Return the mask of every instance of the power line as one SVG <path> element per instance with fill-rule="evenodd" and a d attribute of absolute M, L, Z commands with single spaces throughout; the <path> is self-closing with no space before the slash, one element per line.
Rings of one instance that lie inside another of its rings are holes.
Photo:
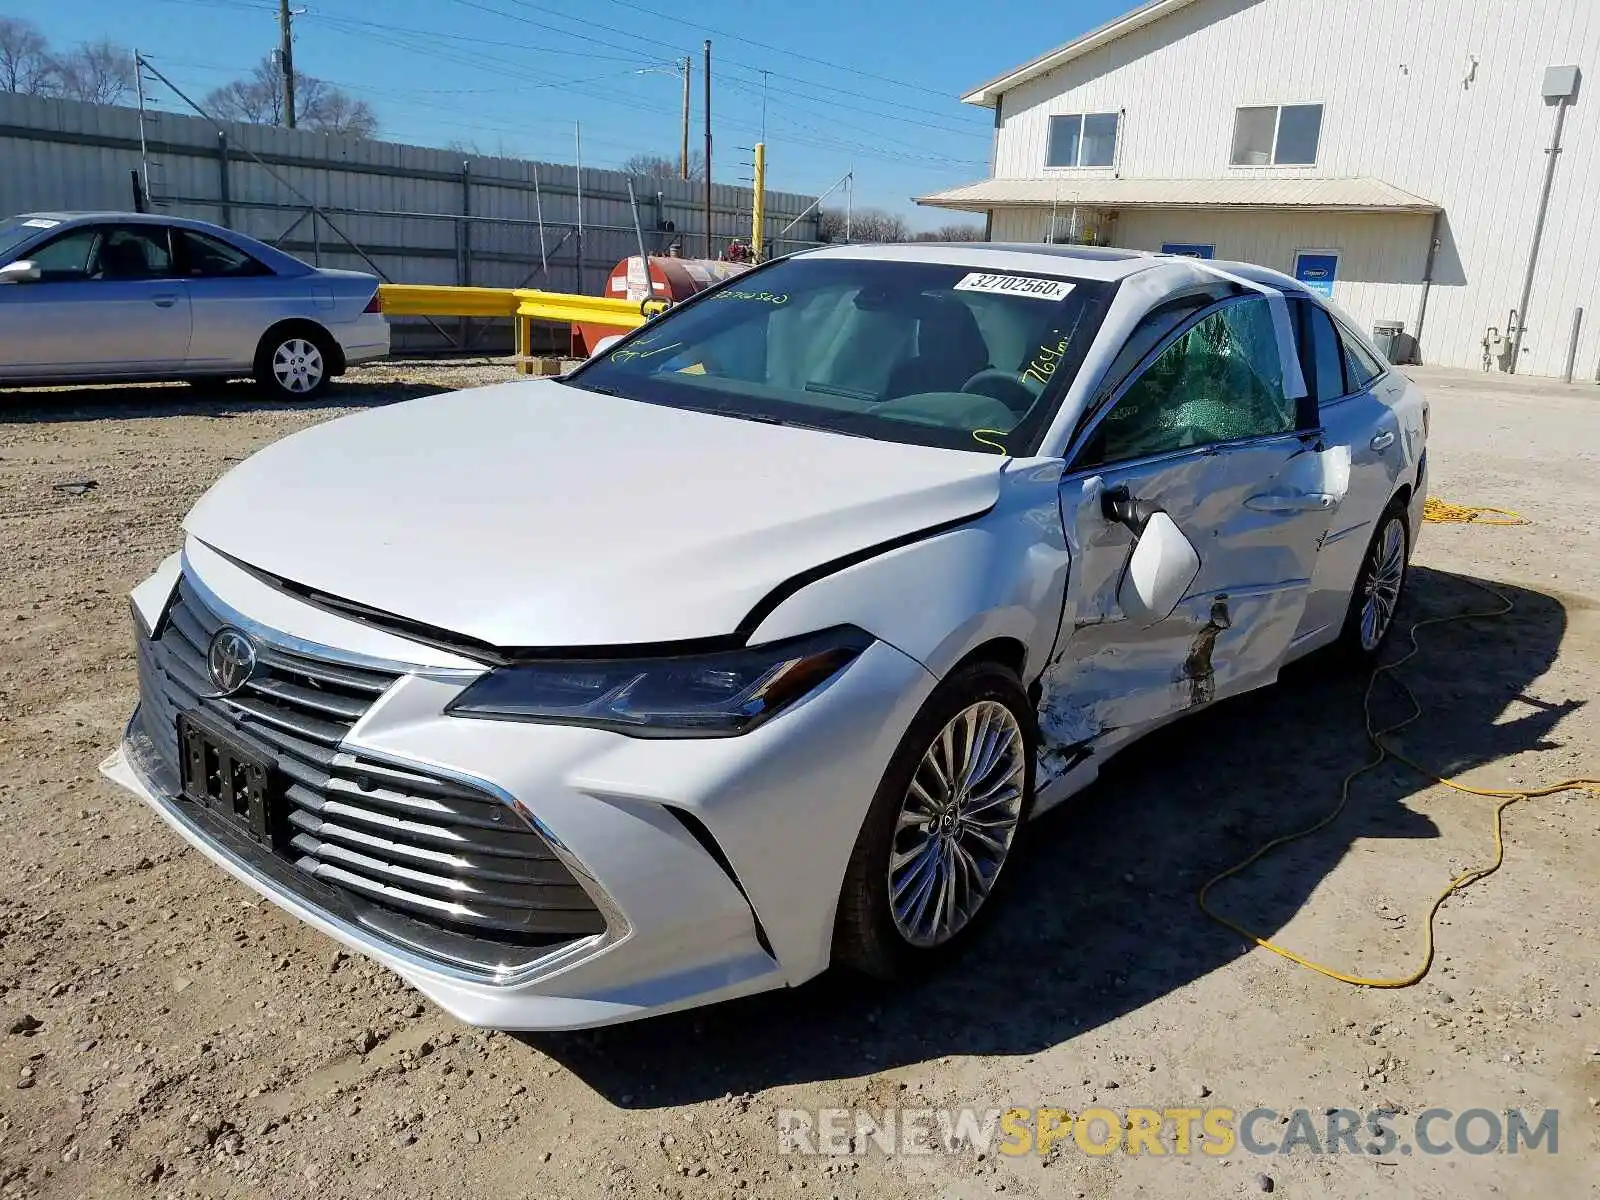
<path fill-rule="evenodd" d="M 550 27 L 549 25 L 517 13 L 508 12 L 474 0 L 452 0 L 457 4 L 555 33 L 614 49 L 622 50 L 637 54 L 633 48 L 582 33 Z M 652 62 L 671 65 L 671 60 L 656 54 L 650 56 Z"/>
<path fill-rule="evenodd" d="M 371 21 L 313 11 L 306 17 L 337 27 L 349 27 L 346 32 L 353 32 L 358 29 L 395 33 L 411 34 L 432 39 L 439 39 L 476 45 L 506 48 L 505 38 L 487 38 Z M 589 52 L 584 56 L 597 61 L 609 61 L 635 63 L 640 61 L 640 54 L 612 55 Z M 530 54 L 556 55 L 565 58 L 573 57 L 569 49 L 520 46 L 516 50 Z M 195 3 L 199 0 L 163 0 L 175 3 Z"/>
<path fill-rule="evenodd" d="M 803 86 L 826 89 L 827 95 L 771 85 L 769 92 L 816 105 L 827 105 L 829 111 L 842 110 L 987 142 L 989 131 L 915 120 L 903 113 L 916 113 L 946 120 L 958 119 L 942 112 L 899 104 L 885 98 L 730 59 L 722 59 L 724 70 L 742 71 L 753 77 L 770 76 Z M 643 44 L 649 51 L 549 24 L 516 12 L 509 12 L 475 0 L 452 0 L 467 7 L 556 34 L 625 52 L 616 56 L 587 51 L 585 56 L 601 61 L 638 62 L 666 63 L 659 55 L 661 41 L 625 29 L 572 17 L 528 0 L 510 0 L 506 2 L 591 29 L 602 29 Z M 318 9 L 305 14 L 305 19 L 387 33 L 403 33 L 476 45 L 506 47 L 505 40 L 372 21 Z M 244 0 L 159 0 L 159 2 L 207 8 L 275 12 L 275 5 Z M 806 59 L 822 65 L 943 96 L 944 93 L 816 59 Z M 902 112 L 888 112 L 841 103 L 841 95 L 875 104 L 896 105 Z M 521 53 L 572 56 L 572 50 L 521 46 Z M 738 41 L 768 49 L 773 47 L 738 35 L 724 34 Z M 636 4 L 623 4 L 646 14 L 677 21 Z M 793 58 L 808 58 L 785 51 L 776 51 Z"/>
<path fill-rule="evenodd" d="M 526 64 L 492 55 L 439 46 L 438 40 L 511 48 L 520 53 L 558 53 L 570 59 L 578 52 L 508 45 L 505 39 L 493 39 L 406 26 L 387 25 L 317 10 L 306 17 L 320 22 L 333 32 L 389 46 L 400 51 L 452 63 L 516 81 L 522 86 L 508 91 L 558 88 L 596 103 L 662 116 L 662 108 L 605 91 L 595 92 L 586 86 L 609 76 L 557 77 L 534 73 Z M 922 145 L 833 118 L 832 124 L 873 138 L 870 144 L 829 136 L 831 132 L 775 111 L 771 117 L 786 141 L 799 145 L 898 165 L 930 169 L 982 166 L 977 162 L 930 151 Z M 636 54 L 630 46 L 547 26 L 538 21 L 474 0 L 453 0 L 463 6 L 626 53 L 615 56 L 585 49 L 582 58 L 633 63 L 659 55 L 659 42 L 648 41 L 655 55 Z M 272 5 L 253 5 L 244 0 L 166 0 L 198 6 L 273 12 Z M 760 124 L 723 115 L 717 122 L 724 127 L 760 134 Z M 839 107 L 878 119 L 902 119 L 848 106 L 831 105 L 828 114 Z M 438 89 L 429 95 L 470 94 L 493 89 Z M 514 134 L 517 129 L 483 124 L 462 127 Z M 384 88 L 349 85 L 347 90 L 385 95 Z M 774 87 L 770 90 L 816 104 L 814 98 Z M 731 86 L 748 93 L 755 88 L 739 79 L 726 79 Z M 415 89 L 407 89 L 405 95 L 418 94 Z"/>
<path fill-rule="evenodd" d="M 437 61 L 448 62 L 508 78 L 524 81 L 523 86 L 528 88 L 567 85 L 585 81 L 531 73 L 525 64 L 476 52 L 468 52 L 410 40 L 407 35 L 394 35 L 378 29 L 349 30 L 333 24 L 332 31 L 342 35 L 375 42 Z M 632 72 L 611 72 L 610 74 L 620 74 Z"/>
<path fill-rule="evenodd" d="M 827 131 L 791 122 L 777 113 L 777 119 L 821 135 L 817 137 L 789 135 L 787 139 L 795 144 L 906 166 L 926 166 L 930 155 L 921 147 L 910 146 L 909 152 L 886 151 L 874 146 L 827 137 Z M 384 31 L 362 31 L 359 36 L 421 56 L 474 67 L 515 78 L 525 78 L 515 65 L 503 59 L 479 55 L 469 57 L 431 45 L 418 45 Z M 659 117 L 664 115 L 664 109 L 607 92 L 596 92 L 583 85 L 593 80 L 542 80 L 537 86 L 562 83 L 570 93 L 601 104 L 625 108 Z M 759 134 L 759 124 L 723 116 L 718 119 L 721 126 Z M 977 165 L 975 161 L 949 159 L 950 166 Z M 333 18 L 323 15 L 323 22 L 346 24 L 348 18 Z M 862 130 L 872 136 L 878 131 Z"/>
<path fill-rule="evenodd" d="M 828 102 L 837 104 L 837 96 L 846 96 L 870 101 L 874 103 L 893 104 L 898 103 L 884 98 L 842 88 L 835 85 L 792 75 L 782 71 L 763 68 L 737 62 L 736 60 L 726 60 L 728 65 L 755 75 L 768 74 L 797 83 L 828 89 L 831 95 L 826 98 Z M 662 44 L 657 39 L 585 18 L 581 19 L 572 17 L 532 0 L 506 0 L 522 8 L 547 14 L 563 20 L 580 23 L 587 29 L 600 29 L 653 46 Z M 974 136 L 987 139 L 990 134 L 971 129 L 949 126 L 936 126 L 931 125 L 927 127 L 959 135 Z M 951 114 L 899 104 L 899 107 L 907 111 L 947 119 Z M 805 57 L 759 43 L 734 35 L 726 35 L 740 41 L 770 49 L 787 57 Z M 866 110 L 859 110 L 880 118 L 904 121 L 914 124 L 924 124 L 896 114 L 873 112 Z M 858 74 L 865 74 L 873 78 L 885 78 L 828 63 L 823 60 L 811 60 L 843 70 L 848 70 Z M 659 17 L 663 15 L 634 5 L 626 5 Z M 948 98 L 945 93 L 935 91 L 931 89 L 920 89 Z M 719 32 L 704 26 L 694 26 L 707 29 L 711 32 Z M 678 23 L 675 18 L 664 18 Z M 693 27 L 694 22 L 685 22 Z M 903 84 L 900 86 L 921 86 Z M 555 32 L 565 32 L 556 28 Z M 891 83 L 899 81 L 886 80 Z"/>
<path fill-rule="evenodd" d="M 227 9 L 273 13 L 277 12 L 276 5 L 265 3 L 254 3 L 247 0 L 157 0 L 157 2 L 204 8 Z"/>
<path fill-rule="evenodd" d="M 682 24 L 774 53 L 788 59 L 797 59 L 900 87 L 948 98 L 948 93 L 922 85 L 800 53 L 790 48 L 776 46 L 737 34 L 648 8 L 631 0 L 609 0 L 614 4 L 675 24 Z"/>
<path fill-rule="evenodd" d="M 935 124 L 908 117 L 863 108 L 858 105 L 843 104 L 832 97 L 819 96 L 778 87 L 770 87 L 772 93 L 826 105 L 830 111 L 837 109 L 852 112 L 856 112 L 882 120 L 887 120 L 928 129 L 937 132 L 988 141 L 992 134 L 974 129 L 964 129 Z"/>
<path fill-rule="evenodd" d="M 829 113 L 831 123 L 838 128 L 865 134 L 881 143 L 891 143 L 901 147 L 921 160 L 936 159 L 954 165 L 968 166 L 985 164 L 975 159 L 963 159 L 931 151 L 924 145 L 903 139 L 892 137 L 878 130 L 846 122 Z M 826 135 L 828 131 L 804 124 L 779 112 L 774 114 L 777 119 L 784 120 L 798 128 L 807 129 Z M 759 95 L 759 89 L 741 80 L 724 80 L 728 85 L 752 95 Z"/>

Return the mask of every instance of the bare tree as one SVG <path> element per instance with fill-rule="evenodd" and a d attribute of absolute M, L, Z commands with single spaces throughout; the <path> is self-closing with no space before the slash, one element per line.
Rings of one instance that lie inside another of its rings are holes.
<path fill-rule="evenodd" d="M 85 102 L 101 104 L 121 104 L 135 92 L 135 65 L 130 51 L 106 39 L 85 43 L 75 50 L 55 60 L 55 69 L 60 95 Z"/>
<path fill-rule="evenodd" d="M 49 54 L 47 42 L 34 23 L 21 18 L 0 17 L 0 91 L 41 95 L 57 95 L 60 89 L 55 63 Z"/>
<path fill-rule="evenodd" d="M 446 142 L 442 148 L 448 151 L 464 155 L 480 157 L 521 158 L 521 152 L 503 136 L 498 136 L 492 145 L 474 138 L 454 138 Z"/>
<path fill-rule="evenodd" d="M 948 223 L 931 230 L 918 232 L 912 235 L 911 240 L 922 242 L 980 242 L 985 240 L 984 226 L 977 224 Z"/>
<path fill-rule="evenodd" d="M 297 125 L 317 132 L 367 138 L 374 136 L 378 128 L 378 119 L 371 106 L 326 81 L 296 72 L 295 81 Z M 270 56 L 257 64 L 246 79 L 236 80 L 212 91 L 205 97 L 205 106 L 215 117 L 262 125 L 285 125 L 281 72 Z"/>
<path fill-rule="evenodd" d="M 619 165 L 619 170 L 628 174 L 650 178 L 680 178 L 680 168 L 678 158 L 646 153 L 639 153 L 629 157 Z M 691 180 L 700 180 L 704 178 L 705 166 L 703 151 L 690 151 L 688 174 Z"/>
<path fill-rule="evenodd" d="M 855 242 L 880 243 L 905 242 L 911 237 L 907 223 L 903 217 L 881 209 L 868 207 L 854 210 L 848 222 L 848 240 Z M 824 209 L 819 214 L 819 235 L 823 241 L 847 241 L 846 214 L 840 210 Z"/>
<path fill-rule="evenodd" d="M 298 117 L 305 126 L 322 133 L 363 138 L 373 138 L 378 128 L 377 114 L 366 101 L 355 98 L 341 88 L 315 77 L 297 76 L 297 91 Z"/>

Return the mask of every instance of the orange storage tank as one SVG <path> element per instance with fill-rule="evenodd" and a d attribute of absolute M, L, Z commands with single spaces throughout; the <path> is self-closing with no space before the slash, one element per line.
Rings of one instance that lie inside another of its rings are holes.
<path fill-rule="evenodd" d="M 609 275 L 604 295 L 641 304 L 651 298 L 675 303 L 687 299 L 723 280 L 742 273 L 750 268 L 750 264 L 706 259 L 688 259 L 666 256 L 641 257 L 636 255 L 619 262 Z M 628 331 L 619 327 L 590 323 L 575 323 L 572 327 L 572 357 L 585 358 L 604 348 L 603 341 Z"/>

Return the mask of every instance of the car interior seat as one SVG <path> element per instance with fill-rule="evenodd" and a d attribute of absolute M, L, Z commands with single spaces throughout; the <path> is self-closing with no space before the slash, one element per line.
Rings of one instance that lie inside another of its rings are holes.
<path fill-rule="evenodd" d="M 127 237 L 114 238 L 102 244 L 99 254 L 99 277 L 111 279 L 141 278 L 151 273 L 144 246 L 138 241 Z"/>
<path fill-rule="evenodd" d="M 989 351 L 973 312 L 961 301 L 923 296 L 916 310 L 918 322 L 914 354 L 891 369 L 885 390 L 885 398 L 892 398 L 932 391 L 957 392 L 972 375 L 991 367 Z"/>

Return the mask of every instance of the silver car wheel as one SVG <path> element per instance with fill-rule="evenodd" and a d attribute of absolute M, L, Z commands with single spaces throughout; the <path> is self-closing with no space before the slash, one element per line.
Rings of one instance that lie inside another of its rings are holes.
<path fill-rule="evenodd" d="M 1397 517 L 1391 517 L 1375 542 L 1368 562 L 1360 622 L 1361 645 L 1364 650 L 1373 651 L 1380 645 L 1391 626 L 1398 603 L 1405 575 L 1406 534 L 1403 522 Z"/>
<path fill-rule="evenodd" d="M 922 757 L 902 802 L 890 847 L 888 881 L 891 913 L 897 930 L 913 946 L 930 948 L 948 941 L 971 921 L 991 892 L 1015 838 L 1023 806 L 1027 759 L 1024 735 L 1016 717 L 1006 705 L 986 699 L 968 706 L 949 722 Z"/>
<path fill-rule="evenodd" d="M 291 338 L 278 346 L 272 358 L 272 370 L 274 378 L 283 391 L 293 394 L 303 394 L 314 390 L 322 380 L 325 368 L 322 353 L 314 343 L 303 338 Z"/>

